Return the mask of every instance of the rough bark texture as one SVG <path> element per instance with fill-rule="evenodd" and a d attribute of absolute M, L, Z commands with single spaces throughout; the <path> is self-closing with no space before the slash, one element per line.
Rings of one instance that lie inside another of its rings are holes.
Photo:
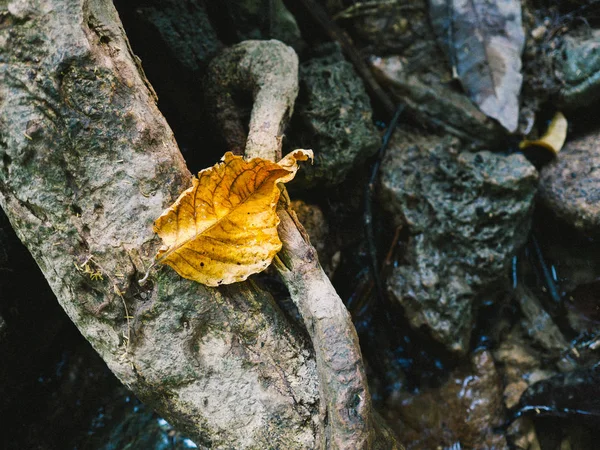
<path fill-rule="evenodd" d="M 291 297 L 298 309 L 312 342 L 316 357 L 320 391 L 322 423 L 327 425 L 324 429 L 325 447 L 335 449 L 345 449 L 404 450 L 403 445 L 399 443 L 384 419 L 373 409 L 357 334 L 349 313 L 320 264 L 317 253 L 285 194 L 279 205 L 278 214 L 280 218 L 279 233 L 284 246 L 274 261 L 275 266 L 290 292 Z"/>
<path fill-rule="evenodd" d="M 281 160 L 281 142 L 283 130 L 292 113 L 294 104 L 298 91 L 298 59 L 293 49 L 278 41 L 245 41 L 229 48 L 211 62 L 209 69 L 209 80 L 207 84 L 207 97 L 214 107 L 214 112 L 219 126 L 227 141 L 229 149 L 235 153 L 249 155 L 275 161 Z M 240 115 L 231 92 L 246 92 L 252 94 L 254 106 L 252 110 L 247 137 Z"/>
<path fill-rule="evenodd" d="M 284 191 L 280 214 L 281 221 L 278 230 L 283 246 L 280 256 L 275 258 L 274 265 L 283 279 L 302 318 L 315 351 L 319 380 L 322 446 L 335 449 L 398 448 L 395 440 L 383 422 L 375 423 L 371 401 L 357 335 L 349 313 L 318 261 L 318 255 L 289 205 L 289 199 Z M 290 48 L 277 41 L 245 41 L 229 49 L 211 62 L 211 73 L 213 80 L 211 97 L 219 104 L 218 99 L 230 99 L 229 92 L 233 89 L 250 92 L 254 98 L 249 130 L 244 152 L 246 158 L 260 157 L 276 161 L 280 158 L 282 131 L 293 106 L 298 90 L 298 71 L 297 56 Z M 221 129 L 227 129 L 236 116 L 237 106 L 232 102 L 227 107 L 233 114 L 219 116 Z"/>
<path fill-rule="evenodd" d="M 371 400 L 357 337 L 350 315 L 320 265 L 317 254 L 291 209 L 287 208 L 279 210 L 280 223 L 279 230 L 284 245 L 280 254 L 275 261 L 276 268 L 284 280 L 309 332 L 314 346 L 319 374 L 323 419 L 332 426 L 327 434 L 328 448 L 343 449 L 354 449 L 373 448 L 373 423 Z M 394 448 L 393 441 L 389 441 L 390 448 Z"/>
<path fill-rule="evenodd" d="M 153 220 L 189 185 L 190 176 L 168 126 L 156 108 L 154 95 L 131 51 L 114 7 L 108 0 L 18 0 L 0 3 L 0 78 L 0 203 L 18 234 L 38 262 L 63 308 L 115 373 L 138 396 L 201 445 L 217 448 L 314 448 L 320 446 L 318 380 L 311 346 L 287 323 L 269 295 L 256 289 L 250 282 L 217 290 L 182 279 L 166 267 L 152 273 L 148 282 L 142 285 L 137 282 L 152 260 L 159 244 L 151 228 Z"/>

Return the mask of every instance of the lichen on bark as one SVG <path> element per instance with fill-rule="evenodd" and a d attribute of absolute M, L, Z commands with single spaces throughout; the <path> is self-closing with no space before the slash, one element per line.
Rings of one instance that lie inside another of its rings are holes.
<path fill-rule="evenodd" d="M 4 26 L 0 32 L 4 50 L 0 73 L 0 120 L 3 124 L 0 149 L 0 202 L 17 233 L 37 261 L 63 308 L 121 381 L 196 442 L 214 448 L 264 448 L 271 445 L 293 448 L 315 448 L 319 441 L 316 423 L 319 403 L 314 355 L 301 334 L 289 325 L 269 294 L 247 283 L 222 290 L 211 289 L 181 279 L 166 270 L 152 275 L 148 284 L 140 285 L 137 280 L 150 264 L 159 244 L 151 229 L 151 224 L 189 183 L 190 176 L 170 129 L 156 107 L 155 96 L 129 46 L 113 5 L 107 1 L 59 1 L 29 2 L 16 0 L 0 7 Z"/>

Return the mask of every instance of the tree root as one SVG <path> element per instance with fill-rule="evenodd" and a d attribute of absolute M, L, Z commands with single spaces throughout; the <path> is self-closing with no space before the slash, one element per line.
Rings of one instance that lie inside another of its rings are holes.
<path fill-rule="evenodd" d="M 282 250 L 274 260 L 274 265 L 287 287 L 301 315 L 312 342 L 316 357 L 321 399 L 321 423 L 326 424 L 324 431 L 326 448 L 343 449 L 373 448 L 376 439 L 372 405 L 357 335 L 349 313 L 319 263 L 317 253 L 291 207 L 285 189 L 277 212 L 281 220 L 278 231 L 283 244 Z M 246 158 L 260 157 L 276 161 L 281 157 L 281 134 L 293 108 L 298 86 L 297 58 L 293 50 L 277 41 L 247 41 L 232 47 L 211 63 L 212 74 L 219 74 L 218 79 L 228 82 L 214 83 L 212 87 L 250 89 L 255 97 L 245 151 Z M 213 89 L 214 98 L 229 99 L 226 92 L 220 94 Z M 387 439 L 387 448 L 393 448 L 395 444 Z M 227 121 L 231 116 L 222 116 L 218 119 Z"/>
<path fill-rule="evenodd" d="M 218 125 L 230 148 L 234 153 L 276 161 L 281 158 L 281 146 L 282 132 L 291 116 L 298 91 L 298 58 L 293 49 L 278 41 L 246 41 L 228 48 L 210 63 L 207 87 L 207 99 L 213 106 Z M 251 93 L 253 97 L 253 107 L 246 142 L 242 145 L 245 134 L 240 113 L 232 95 L 236 90 Z"/>
<path fill-rule="evenodd" d="M 323 440 L 318 433 L 320 399 L 315 357 L 303 336 L 290 326 L 270 295 L 248 282 L 214 289 L 183 279 L 166 267 L 152 272 L 145 285 L 137 282 L 161 245 L 152 230 L 152 223 L 190 183 L 190 174 L 167 123 L 157 108 L 152 91 L 133 54 L 111 0 L 80 1 L 47 0 L 41 8 L 25 0 L 13 0 L 9 7 L 0 5 L 0 37 L 5 43 L 0 69 L 0 121 L 3 127 L 0 149 L 0 202 L 18 235 L 38 263 L 62 307 L 115 374 L 135 395 L 202 447 L 248 449 L 264 448 L 317 449 Z M 82 269 L 81 261 L 89 262 L 92 254 L 95 262 Z"/>

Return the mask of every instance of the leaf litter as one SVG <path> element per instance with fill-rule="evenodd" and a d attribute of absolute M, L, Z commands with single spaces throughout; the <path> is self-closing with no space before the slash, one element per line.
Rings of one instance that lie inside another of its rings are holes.
<path fill-rule="evenodd" d="M 471 0 L 429 0 L 431 23 L 441 45 L 451 62 L 453 73 L 460 81 L 471 100 L 488 116 L 496 120 L 508 131 L 512 133 L 517 130 L 519 115 L 519 99 L 523 78 L 521 71 L 521 56 L 525 42 L 525 36 L 522 24 L 521 5 L 518 0 L 502 0 L 495 2 Z"/>

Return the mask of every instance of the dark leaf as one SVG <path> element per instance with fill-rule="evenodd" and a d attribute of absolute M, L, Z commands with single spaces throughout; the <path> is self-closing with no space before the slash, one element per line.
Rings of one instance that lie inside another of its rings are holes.
<path fill-rule="evenodd" d="M 516 131 L 519 117 L 519 95 L 522 83 L 521 66 L 521 55 L 525 40 L 521 19 L 521 6 L 519 0 L 502 0 L 493 2 L 482 0 L 429 0 L 431 23 L 452 65 L 453 72 L 459 79 L 463 87 L 473 102 L 487 115 L 497 120 L 510 132 Z"/>
<path fill-rule="evenodd" d="M 600 424 L 600 363 L 592 367 L 554 376 L 550 378 L 536 383 L 529 387 L 523 394 L 513 417 L 514 420 L 522 415 L 550 416 L 568 418 L 576 418 L 588 423 Z"/>

